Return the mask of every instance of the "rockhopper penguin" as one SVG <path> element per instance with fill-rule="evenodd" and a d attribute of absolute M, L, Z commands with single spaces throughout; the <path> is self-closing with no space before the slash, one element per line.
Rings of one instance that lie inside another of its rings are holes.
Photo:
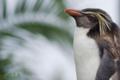
<path fill-rule="evenodd" d="M 87 8 L 80 11 L 79 10 L 69 9 L 65 9 L 65 12 L 74 18 L 77 26 L 75 29 L 74 40 L 74 51 L 77 76 L 77 80 L 110 80 L 111 77 L 112 79 L 113 74 L 117 73 L 117 79 L 120 80 L 119 75 L 120 77 L 120 33 L 119 35 L 120 30 L 118 26 L 114 23 L 109 15 L 104 11 L 100 9 Z"/>

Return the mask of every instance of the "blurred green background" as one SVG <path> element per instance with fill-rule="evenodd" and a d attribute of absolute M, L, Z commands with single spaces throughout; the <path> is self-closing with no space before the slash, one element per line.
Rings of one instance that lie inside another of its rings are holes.
<path fill-rule="evenodd" d="M 64 13 L 64 9 L 66 5 L 64 0 L 0 0 L 0 80 L 74 80 L 73 74 L 74 75 L 75 75 L 74 70 L 74 65 L 72 57 L 72 45 L 73 35 L 72 30 L 73 32 L 72 25 L 68 22 L 70 22 L 69 17 Z"/>

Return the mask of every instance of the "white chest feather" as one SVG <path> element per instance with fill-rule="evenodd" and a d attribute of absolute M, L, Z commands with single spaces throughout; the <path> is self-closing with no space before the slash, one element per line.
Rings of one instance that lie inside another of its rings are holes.
<path fill-rule="evenodd" d="M 95 39 L 89 38 L 86 34 L 88 33 L 89 29 L 81 28 L 77 28 L 76 26 L 74 37 L 74 49 L 75 59 L 76 67 L 77 77 L 78 79 L 76 80 L 95 80 L 96 73 L 99 65 L 99 50 L 97 45 L 95 41 L 93 40 Z"/>

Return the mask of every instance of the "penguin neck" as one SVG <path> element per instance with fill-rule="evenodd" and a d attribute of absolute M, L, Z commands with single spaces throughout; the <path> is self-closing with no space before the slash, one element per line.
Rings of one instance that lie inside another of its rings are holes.
<path fill-rule="evenodd" d="M 97 44 L 94 39 L 91 38 L 87 35 L 90 29 L 81 27 L 77 27 L 75 28 L 74 39 L 74 52 L 75 60 L 76 68 L 77 76 L 78 80 L 95 80 L 96 73 L 99 65 L 99 49 Z"/>
<path fill-rule="evenodd" d="M 80 27 L 76 27 L 75 29 L 75 33 L 74 37 L 77 37 L 77 35 L 80 36 L 86 36 L 87 38 L 87 33 L 91 30 L 88 28 Z"/>

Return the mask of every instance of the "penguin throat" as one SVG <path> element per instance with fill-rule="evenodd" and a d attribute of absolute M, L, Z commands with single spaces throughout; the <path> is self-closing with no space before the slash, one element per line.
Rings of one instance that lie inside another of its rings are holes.
<path fill-rule="evenodd" d="M 77 76 L 78 80 L 95 80 L 96 73 L 99 65 L 99 49 L 97 44 L 94 39 L 90 37 L 87 35 L 90 29 L 88 28 L 81 27 L 77 27 L 75 28 L 74 39 L 74 52 L 76 67 Z M 85 75 L 87 76 L 84 76 Z"/>

